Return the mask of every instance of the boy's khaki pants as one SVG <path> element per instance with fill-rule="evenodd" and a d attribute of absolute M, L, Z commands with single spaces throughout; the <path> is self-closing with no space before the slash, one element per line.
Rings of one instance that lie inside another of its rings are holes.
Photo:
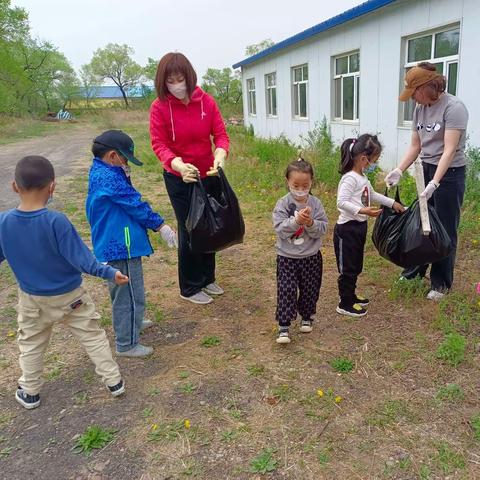
<path fill-rule="evenodd" d="M 20 387 L 28 394 L 35 395 L 39 393 L 42 386 L 43 356 L 50 339 L 53 325 L 57 323 L 64 323 L 78 339 L 85 349 L 95 366 L 96 373 L 101 376 L 104 383 L 108 386 L 113 386 L 119 383 L 121 379 L 118 365 L 113 359 L 108 340 L 105 331 L 100 328 L 98 321 L 100 316 L 95 310 L 95 306 L 90 296 L 82 286 L 65 294 L 54 296 L 39 296 L 31 295 L 19 290 L 18 317 L 18 342 L 20 353 L 19 362 L 23 373 L 18 382 Z"/>

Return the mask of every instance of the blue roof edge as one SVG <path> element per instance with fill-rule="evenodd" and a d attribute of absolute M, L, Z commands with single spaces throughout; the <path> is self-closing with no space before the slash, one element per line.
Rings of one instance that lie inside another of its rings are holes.
<path fill-rule="evenodd" d="M 266 49 L 233 65 L 234 69 L 250 64 L 259 60 L 280 50 L 310 38 L 322 32 L 335 27 L 393 3 L 399 0 L 369 0 L 340 14 L 330 18 L 293 36 L 281 41 Z"/>

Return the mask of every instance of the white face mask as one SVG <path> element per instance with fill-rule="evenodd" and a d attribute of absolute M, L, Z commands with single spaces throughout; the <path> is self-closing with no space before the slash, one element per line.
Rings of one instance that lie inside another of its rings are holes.
<path fill-rule="evenodd" d="M 305 198 L 307 195 L 308 197 L 309 191 L 307 190 L 297 190 L 290 187 L 289 189 L 291 193 L 294 197 L 303 198 Z"/>
<path fill-rule="evenodd" d="M 167 88 L 170 93 L 178 99 L 181 100 L 185 98 L 186 97 L 187 89 L 186 83 L 187 82 L 183 81 L 175 84 L 171 84 L 167 83 Z"/>
<path fill-rule="evenodd" d="M 124 171 L 127 177 L 130 177 L 131 168 L 128 164 L 126 165 L 121 165 L 121 167 Z"/>

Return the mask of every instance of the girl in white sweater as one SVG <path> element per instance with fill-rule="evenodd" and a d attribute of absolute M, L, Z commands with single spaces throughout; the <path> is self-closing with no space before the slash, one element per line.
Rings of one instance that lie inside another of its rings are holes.
<path fill-rule="evenodd" d="M 343 175 L 338 186 L 337 205 L 340 214 L 334 229 L 334 245 L 339 275 L 338 282 L 340 302 L 336 310 L 339 314 L 357 317 L 365 315 L 369 300 L 356 295 L 356 287 L 357 279 L 363 268 L 363 260 L 367 231 L 367 218 L 380 216 L 381 210 L 371 205 L 376 203 L 393 208 L 397 212 L 404 212 L 404 207 L 390 198 L 375 192 L 365 174 L 374 170 L 381 153 L 382 147 L 376 135 L 364 134 L 359 137 L 346 139 L 341 146 L 341 159 L 339 172 Z"/>

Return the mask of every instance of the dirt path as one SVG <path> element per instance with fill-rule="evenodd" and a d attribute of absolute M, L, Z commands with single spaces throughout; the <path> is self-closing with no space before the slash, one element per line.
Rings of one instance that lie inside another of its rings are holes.
<path fill-rule="evenodd" d="M 6 209 L 15 207 L 17 203 L 17 197 L 11 187 L 11 181 L 13 178 L 15 165 L 18 160 L 27 155 L 41 155 L 47 157 L 54 165 L 57 178 L 67 175 L 71 172 L 74 167 L 78 165 L 81 160 L 88 156 L 92 139 L 95 134 L 94 130 L 80 125 L 78 128 L 56 134 L 25 140 L 0 147 L 0 171 L 2 172 L 0 176 L 0 211 Z"/>

